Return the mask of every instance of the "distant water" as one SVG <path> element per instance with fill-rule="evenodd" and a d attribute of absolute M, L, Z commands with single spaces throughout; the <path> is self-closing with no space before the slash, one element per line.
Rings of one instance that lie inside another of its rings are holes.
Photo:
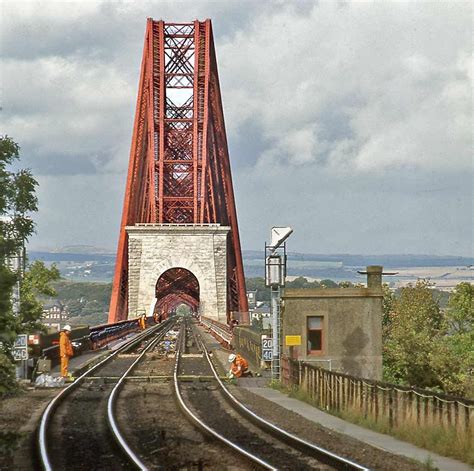
<path fill-rule="evenodd" d="M 382 265 L 387 272 L 407 269 L 416 267 L 435 268 L 446 267 L 446 271 L 433 270 L 436 276 L 430 275 L 430 270 L 426 270 L 430 279 L 445 278 L 454 275 L 466 280 L 472 280 L 473 269 L 467 268 L 474 265 L 474 258 L 470 257 L 422 255 L 362 255 L 340 254 L 308 254 L 288 252 L 288 276 L 302 276 L 319 279 L 331 279 L 335 281 L 365 282 L 366 277 L 356 272 L 364 270 L 367 265 Z M 115 254 L 93 253 L 65 253 L 32 251 L 28 253 L 30 261 L 42 260 L 49 264 L 53 263 L 57 264 L 63 276 L 72 280 L 111 282 L 115 263 Z M 250 277 L 264 277 L 264 256 L 263 251 L 247 251 L 243 250 L 245 276 Z M 407 274 L 403 273 L 399 276 L 394 276 L 386 279 L 394 282 L 398 282 L 407 279 Z M 410 279 L 417 279 L 411 275 Z"/>

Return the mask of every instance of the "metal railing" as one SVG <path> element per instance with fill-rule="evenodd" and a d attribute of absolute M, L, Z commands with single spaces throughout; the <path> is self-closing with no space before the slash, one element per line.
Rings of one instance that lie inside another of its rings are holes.
<path fill-rule="evenodd" d="M 203 317 L 201 317 L 200 322 L 220 341 L 229 347 L 233 338 L 232 329 L 227 325 L 214 320 Z"/>

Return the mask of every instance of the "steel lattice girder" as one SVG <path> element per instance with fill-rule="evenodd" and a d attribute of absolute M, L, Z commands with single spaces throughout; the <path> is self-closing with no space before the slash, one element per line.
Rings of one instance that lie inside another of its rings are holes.
<path fill-rule="evenodd" d="M 235 311 L 247 312 L 248 308 L 233 188 L 211 21 L 184 23 L 167 23 L 148 19 L 141 68 L 133 134 L 117 255 L 116 266 L 109 315 L 109 323 L 127 318 L 128 268 L 126 226 L 138 223 L 219 223 L 231 227 L 227 252 L 228 284 L 228 313 Z"/>

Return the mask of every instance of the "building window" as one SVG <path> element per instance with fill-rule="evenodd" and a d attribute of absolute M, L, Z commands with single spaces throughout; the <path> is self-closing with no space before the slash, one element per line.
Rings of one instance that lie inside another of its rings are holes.
<path fill-rule="evenodd" d="M 307 354 L 318 353 L 322 352 L 323 348 L 323 316 L 313 316 L 307 318 Z"/>

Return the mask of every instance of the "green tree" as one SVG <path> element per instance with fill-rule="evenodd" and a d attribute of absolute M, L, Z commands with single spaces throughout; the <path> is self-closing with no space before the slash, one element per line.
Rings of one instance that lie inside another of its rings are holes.
<path fill-rule="evenodd" d="M 34 232 L 34 223 L 30 216 L 31 212 L 37 211 L 37 199 L 35 191 L 38 184 L 28 169 L 12 170 L 12 166 L 19 160 L 20 146 L 7 136 L 0 136 L 0 396 L 14 390 L 15 381 L 13 364 L 9 355 L 11 345 L 17 333 L 22 332 L 25 327 L 34 317 L 33 313 L 25 306 L 21 307 L 20 314 L 15 316 L 12 309 L 12 291 L 20 276 L 20 272 L 14 272 L 11 268 L 12 260 L 23 253 L 24 244 Z"/>
<path fill-rule="evenodd" d="M 320 282 L 321 287 L 326 288 L 337 288 L 338 286 L 338 284 L 332 280 L 328 279 L 325 279 Z"/>
<path fill-rule="evenodd" d="M 35 190 L 38 183 L 33 177 L 29 169 L 22 169 L 15 172 L 8 169 L 19 157 L 19 145 L 7 136 L 0 136 L 0 242 L 0 258 L 4 266 L 7 258 L 13 256 L 22 248 L 24 243 L 34 232 L 34 223 L 28 214 L 37 210 L 37 198 L 35 194 Z"/>
<path fill-rule="evenodd" d="M 431 285 L 428 281 L 423 280 L 417 282 L 414 286 L 410 285 L 400 290 L 400 296 L 393 301 L 391 312 L 386 322 L 386 326 L 384 346 L 384 378 L 391 382 L 401 383 L 423 387 L 442 387 L 441 381 L 433 368 L 433 357 L 439 344 L 440 334 L 442 327 L 442 318 L 437 300 L 432 296 Z"/>
<path fill-rule="evenodd" d="M 390 328 L 392 316 L 393 316 L 393 312 L 395 297 L 394 292 L 392 291 L 387 283 L 383 283 L 382 288 L 383 295 L 382 314 L 382 324 L 384 331 L 384 335 L 388 333 Z"/>
<path fill-rule="evenodd" d="M 269 302 L 270 300 L 270 288 L 265 286 L 265 279 L 262 277 L 255 277 L 253 278 L 246 278 L 246 289 L 250 291 L 257 290 L 256 301 Z"/>
<path fill-rule="evenodd" d="M 287 286 L 290 288 L 303 289 L 308 287 L 308 281 L 305 277 L 299 276 L 292 281 L 287 283 Z"/>
<path fill-rule="evenodd" d="M 26 271 L 21 284 L 20 295 L 20 312 L 17 320 L 18 324 L 17 330 L 24 332 L 29 332 L 33 330 L 42 328 L 40 321 L 43 314 L 43 303 L 39 300 L 40 298 L 56 296 L 56 292 L 50 284 L 60 279 L 60 273 L 54 264 L 49 270 L 42 261 L 37 260 L 30 265 Z"/>
<path fill-rule="evenodd" d="M 474 291 L 474 285 L 467 282 L 460 282 L 450 295 L 444 318 L 444 332 L 438 346 L 437 353 L 433 359 L 433 368 L 437 371 L 444 389 L 451 393 L 474 398 L 474 381 L 471 373 L 474 368 L 474 332 L 473 328 L 474 320 L 474 305 L 473 301 Z"/>
<path fill-rule="evenodd" d="M 457 285 L 449 298 L 448 305 L 446 312 L 446 318 L 451 332 L 459 334 L 470 333 L 472 332 L 474 321 L 474 305 L 473 301 L 474 293 L 474 285 L 467 282 L 462 282 Z"/>
<path fill-rule="evenodd" d="M 354 286 L 354 284 L 352 282 L 348 281 L 343 281 L 338 284 L 338 286 L 341 288 L 353 288 Z"/>
<path fill-rule="evenodd" d="M 285 285 L 289 288 L 305 289 L 318 288 L 320 287 L 320 285 L 318 281 L 308 281 L 307 277 L 299 276 L 292 281 L 288 281 Z"/>

